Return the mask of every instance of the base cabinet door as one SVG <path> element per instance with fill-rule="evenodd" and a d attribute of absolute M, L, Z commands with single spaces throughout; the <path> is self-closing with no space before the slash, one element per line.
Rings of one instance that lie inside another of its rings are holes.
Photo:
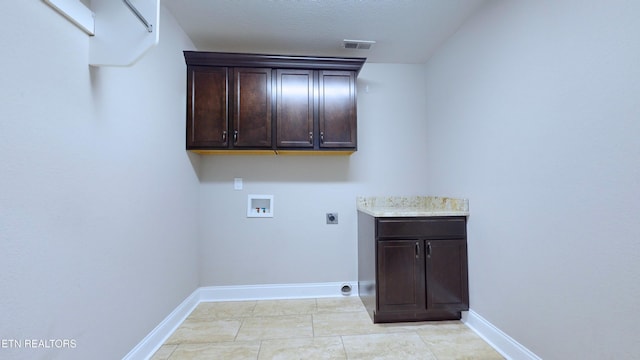
<path fill-rule="evenodd" d="M 428 253 L 426 262 L 427 300 L 427 308 L 437 310 L 448 310 L 457 311 L 468 310 L 468 281 L 467 258 L 467 246 L 465 240 L 431 240 L 426 242 Z"/>
<path fill-rule="evenodd" d="M 424 261 L 420 241 L 410 240 L 379 240 L 377 244 L 378 273 L 377 277 L 378 291 L 378 313 L 393 317 L 393 313 L 400 312 L 404 315 L 414 313 L 425 313 L 425 292 Z"/>

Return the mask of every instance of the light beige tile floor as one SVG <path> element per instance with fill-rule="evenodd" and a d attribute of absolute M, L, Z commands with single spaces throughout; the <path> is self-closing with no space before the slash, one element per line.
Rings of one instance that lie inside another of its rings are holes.
<path fill-rule="evenodd" d="M 414 359 L 437 360 L 471 359 L 484 360 L 504 359 L 499 354 L 472 331 L 459 321 L 382 324 L 373 324 L 359 298 L 352 297 L 307 299 L 201 303 L 153 356 L 151 360 L 162 360 L 221 359 L 225 360 L 248 359 L 254 360 L 275 359 L 285 360 L 292 359 L 382 359 L 405 360 Z"/>

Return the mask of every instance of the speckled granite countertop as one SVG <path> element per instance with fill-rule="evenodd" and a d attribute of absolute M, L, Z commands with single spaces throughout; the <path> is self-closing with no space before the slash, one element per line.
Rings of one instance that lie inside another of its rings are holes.
<path fill-rule="evenodd" d="M 407 197 L 395 196 L 381 196 L 367 197 L 359 196 L 357 199 L 357 210 L 375 217 L 408 217 L 431 216 L 469 216 L 469 210 L 468 200 L 445 197 L 423 196 L 411 196 Z"/>

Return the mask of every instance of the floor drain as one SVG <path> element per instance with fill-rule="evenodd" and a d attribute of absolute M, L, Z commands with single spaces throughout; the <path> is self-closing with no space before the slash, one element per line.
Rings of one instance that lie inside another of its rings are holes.
<path fill-rule="evenodd" d="M 341 290 L 342 294 L 346 296 L 350 295 L 352 289 L 350 285 L 348 284 L 343 284 Z"/>

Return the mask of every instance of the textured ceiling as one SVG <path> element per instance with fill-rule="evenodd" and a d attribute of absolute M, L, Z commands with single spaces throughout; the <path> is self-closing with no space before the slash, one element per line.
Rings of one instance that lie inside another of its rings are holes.
<path fill-rule="evenodd" d="M 172 13 L 199 51 L 243 52 L 273 54 L 360 57 L 367 57 L 369 62 L 392 63 L 424 63 L 441 43 L 454 33 L 459 26 L 487 0 L 259 0 L 162 0 L 162 4 Z M 342 39 L 373 40 L 377 43 L 369 50 L 343 49 Z"/>

